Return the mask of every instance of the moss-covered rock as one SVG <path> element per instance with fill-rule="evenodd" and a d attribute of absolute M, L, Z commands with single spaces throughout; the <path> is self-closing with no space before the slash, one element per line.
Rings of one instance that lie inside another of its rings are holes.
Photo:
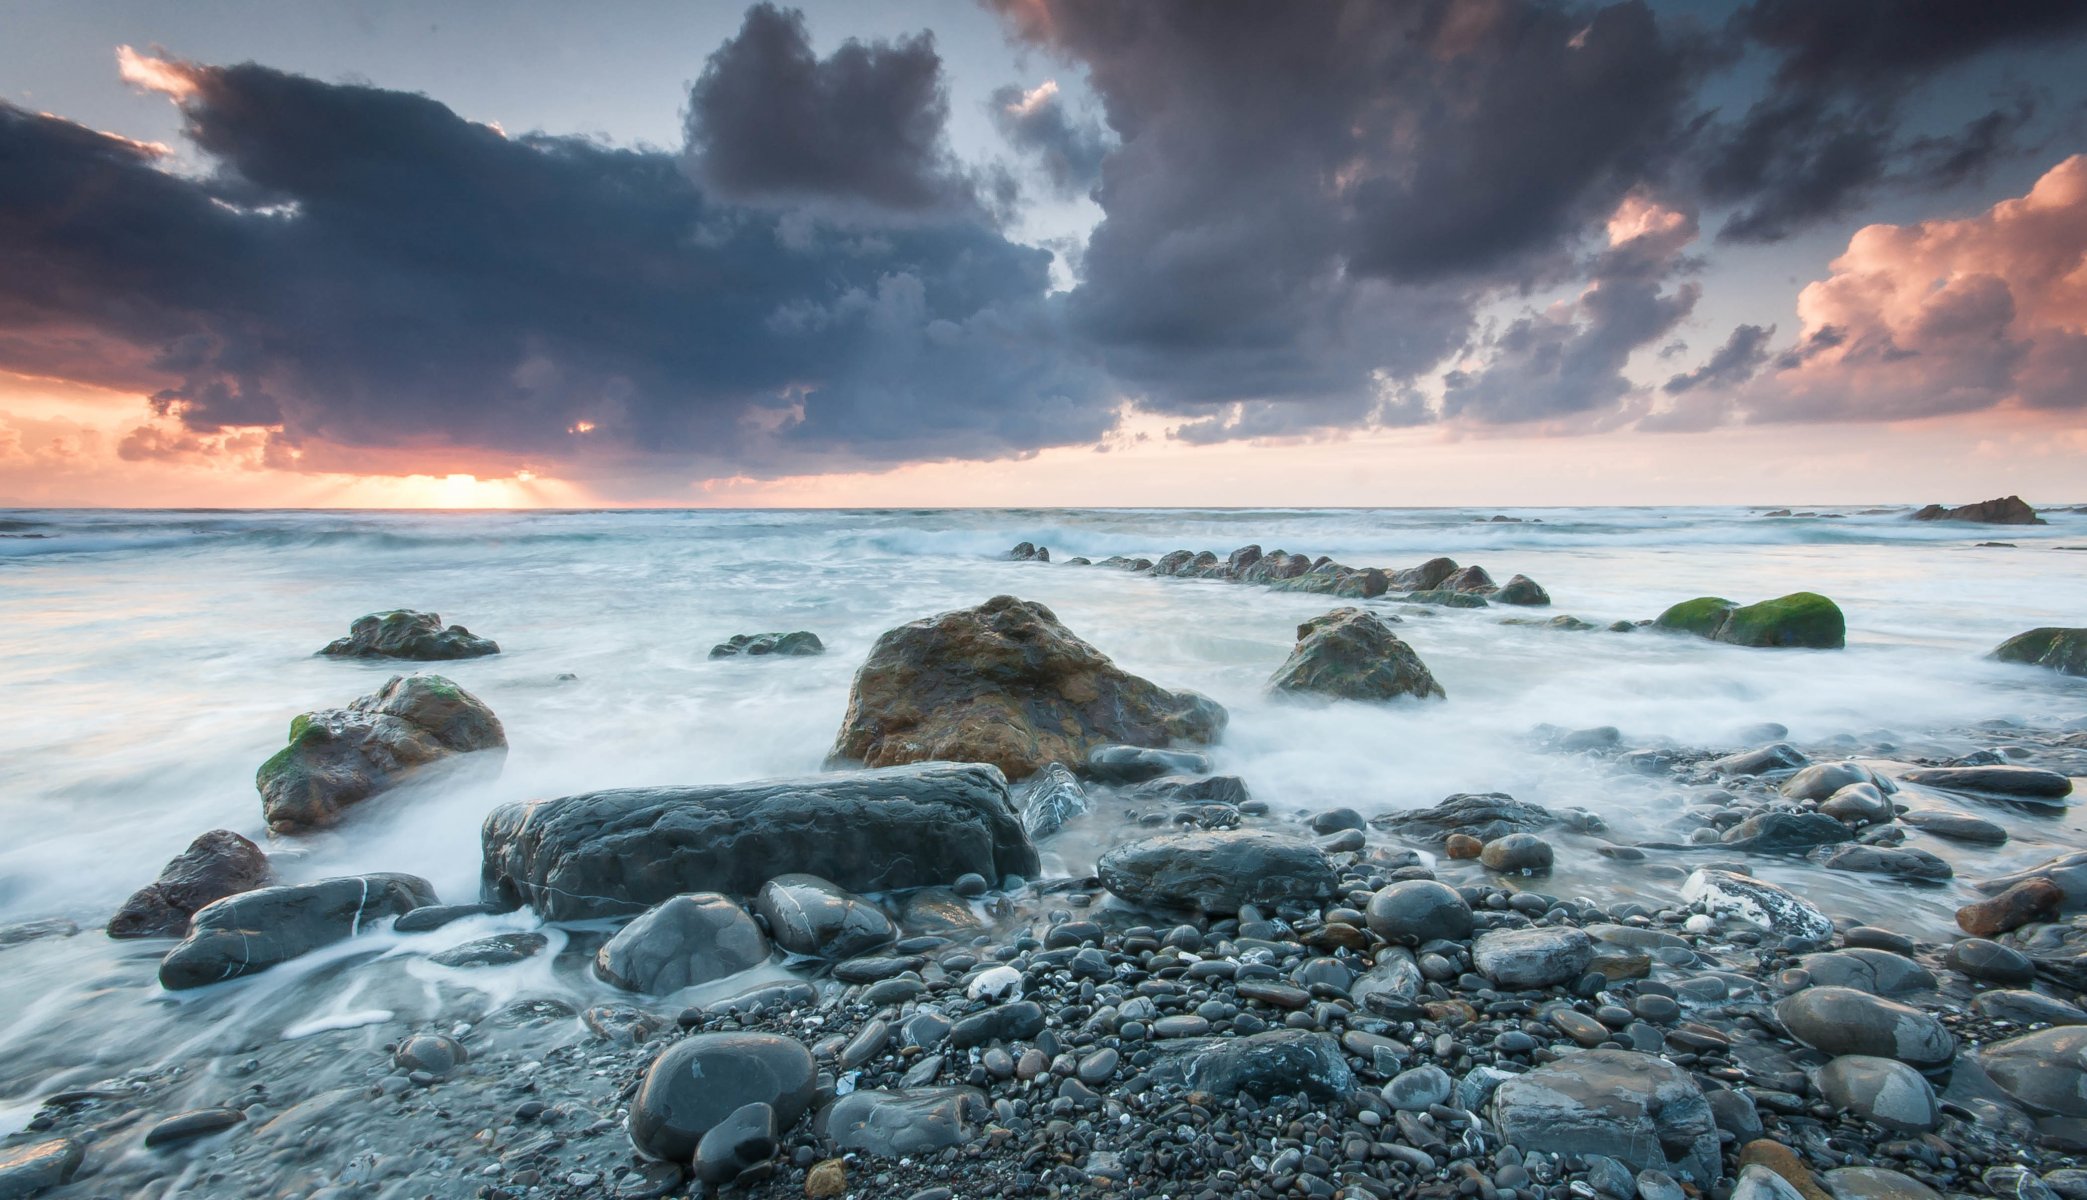
<path fill-rule="evenodd" d="M 1844 647 L 1846 630 L 1844 614 L 1832 600 L 1816 593 L 1800 592 L 1746 606 L 1718 597 L 1701 597 L 1672 606 L 1655 621 L 1656 626 L 1741 646 L 1836 649 Z"/>
<path fill-rule="evenodd" d="M 2044 627 L 2031 630 L 2008 639 L 1992 651 L 1988 657 L 1999 661 L 2041 666 L 2069 676 L 2087 676 L 2087 628 Z"/>
<path fill-rule="evenodd" d="M 428 661 L 452 660 L 484 656 L 500 652 L 495 641 L 474 635 L 461 625 L 443 626 L 438 614 L 411 610 L 396 610 L 365 615 L 352 622 L 350 634 L 327 645 L 318 654 L 333 657 L 364 658 L 389 658 Z"/>
<path fill-rule="evenodd" d="M 432 675 L 393 677 L 377 693 L 359 698 L 344 708 L 302 714 L 291 722 L 289 744 L 261 765 L 255 778 L 270 829 L 280 833 L 296 833 L 334 825 L 348 807 L 397 785 L 422 767 L 457 755 L 491 750 L 504 752 L 507 743 L 500 722 L 483 702 L 446 678 Z"/>

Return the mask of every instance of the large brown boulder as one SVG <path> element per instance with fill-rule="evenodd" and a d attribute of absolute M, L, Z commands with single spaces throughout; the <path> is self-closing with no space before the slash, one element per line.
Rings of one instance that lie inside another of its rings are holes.
<path fill-rule="evenodd" d="M 1940 520 L 1972 523 L 2028 525 L 2046 523 L 2033 508 L 2017 496 L 2012 495 L 1949 509 L 1939 504 L 1931 504 L 1912 514 L 1915 520 Z"/>
<path fill-rule="evenodd" d="M 351 806 L 405 782 L 411 776 L 436 762 L 482 751 L 506 752 L 506 741 L 501 723 L 481 700 L 443 676 L 417 675 L 392 677 L 378 692 L 360 698 L 343 708 L 308 712 L 292 720 L 288 745 L 260 766 L 256 779 L 270 830 L 293 834 L 335 825 Z"/>
<path fill-rule="evenodd" d="M 1220 735 L 1228 718 L 1222 706 L 1193 692 L 1173 692 L 1120 670 L 1107 656 L 1066 629 L 1046 605 L 999 595 L 974 608 L 951 611 L 903 625 L 882 635 L 857 673 L 832 758 L 878 767 L 934 760 L 991 763 L 1016 780 L 1055 762 L 1082 764 L 1093 747 L 1114 742 L 1157 747 L 1176 742 L 1209 743 Z"/>
<path fill-rule="evenodd" d="M 106 928 L 113 939 L 186 935 L 193 914 L 221 898 L 267 886 L 274 876 L 265 853 L 252 841 L 232 831 L 220 829 L 200 834 L 184 852 L 170 861 L 155 881 L 131 895 Z"/>

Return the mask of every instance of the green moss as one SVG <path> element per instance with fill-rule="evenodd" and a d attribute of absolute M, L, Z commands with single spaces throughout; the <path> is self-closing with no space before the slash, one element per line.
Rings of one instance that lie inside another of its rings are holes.
<path fill-rule="evenodd" d="M 311 714 L 300 714 L 291 722 L 288 740 L 293 748 L 302 739 L 311 726 Z"/>
<path fill-rule="evenodd" d="M 1732 601 L 1717 597 L 1700 597 L 1674 605 L 1661 614 L 1654 623 L 1659 628 L 1682 631 L 1708 638 L 1716 638 L 1737 605 Z"/>
<path fill-rule="evenodd" d="M 1799 592 L 1733 610 L 1717 636 L 1718 640 L 1745 646 L 1838 649 L 1845 645 L 1846 626 L 1843 613 L 1831 599 L 1817 593 Z"/>

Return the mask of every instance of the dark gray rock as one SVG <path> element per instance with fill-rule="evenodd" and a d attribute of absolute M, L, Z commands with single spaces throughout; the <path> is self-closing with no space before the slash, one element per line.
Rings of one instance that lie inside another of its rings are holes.
<path fill-rule="evenodd" d="M 218 899 L 266 886 L 274 876 L 266 856 L 254 842 L 234 832 L 220 829 L 204 833 L 165 866 L 156 881 L 133 894 L 108 924 L 107 933 L 114 938 L 166 936 L 180 937 L 187 932 L 192 914 Z"/>
<path fill-rule="evenodd" d="M 596 956 L 596 970 L 605 981 L 625 990 L 658 995 L 727 977 L 768 961 L 769 945 L 754 919 L 729 898 L 715 893 L 696 893 L 669 898 L 637 917 L 601 946 Z"/>
<path fill-rule="evenodd" d="M 1042 1006 L 1032 1001 L 1012 1001 L 959 1020 L 952 1025 L 948 1035 L 950 1046 L 960 1050 L 995 1042 L 1011 1042 L 1033 1038 L 1043 1030 L 1046 1018 Z"/>
<path fill-rule="evenodd" d="M 428 960 L 437 965 L 455 968 L 475 968 L 501 966 L 523 961 L 539 954 L 548 948 L 548 938 L 539 932 L 509 932 L 474 940 L 430 955 Z"/>
<path fill-rule="evenodd" d="M 841 1150 L 852 1150 L 886 1158 L 930 1154 L 971 1141 L 993 1114 L 985 1094 L 970 1086 L 891 1090 L 859 1090 L 841 1097 L 818 1114 L 814 1131 Z"/>
<path fill-rule="evenodd" d="M 1472 943 L 1472 955 L 1477 971 L 1498 986 L 1511 989 L 1546 988 L 1576 980 L 1588 971 L 1594 956 L 1592 939 L 1582 930 L 1569 927 L 1534 927 L 1487 931 Z"/>
<path fill-rule="evenodd" d="M 372 874 L 258 889 L 218 900 L 194 914 L 187 937 L 170 951 L 159 967 L 160 982 L 170 990 L 193 988 L 258 972 L 355 934 L 376 921 L 437 902 L 427 881 L 405 874 Z"/>
<path fill-rule="evenodd" d="M 1987 1075 L 2007 1094 L 2036 1113 L 2087 1119 L 2087 1025 L 2072 1025 L 2039 1031 L 1985 1046 L 1977 1056 Z"/>
<path fill-rule="evenodd" d="M 2009 836 L 2005 828 L 1996 823 L 1968 815 L 1944 810 L 1929 809 L 1925 810 L 1912 810 L 1899 815 L 1898 821 L 1929 834 L 1949 840 L 1982 845 L 1998 845 L 2006 843 Z"/>
<path fill-rule="evenodd" d="M 407 1072 L 425 1072 L 438 1078 L 447 1077 L 468 1060 L 469 1055 L 465 1047 L 453 1038 L 440 1034 L 420 1034 L 403 1040 L 394 1052 L 393 1059 L 394 1065 Z"/>
<path fill-rule="evenodd" d="M 1899 997 L 1934 991 L 1940 985 L 1932 972 L 1911 959 L 1879 949 L 1851 948 L 1802 956 L 1798 961 L 1814 985 L 1852 988 L 1887 997 Z"/>
<path fill-rule="evenodd" d="M 2072 791 L 2071 779 L 2061 773 L 2025 766 L 2000 765 L 1922 768 L 1904 772 L 1900 777 L 1906 782 L 1959 793 L 1994 796 L 2033 803 L 2058 804 Z"/>
<path fill-rule="evenodd" d="M 1926 851 L 1912 848 L 1899 848 L 1862 845 L 1844 845 L 1836 848 L 1820 860 L 1827 869 L 1847 872 L 1880 875 L 1906 882 L 1938 883 L 1953 878 L 1953 869 L 1948 862 Z"/>
<path fill-rule="evenodd" d="M 393 927 L 395 931 L 404 933 L 433 931 L 466 917 L 489 914 L 494 911 L 491 907 L 480 903 L 451 905 L 430 905 L 415 909 L 398 918 Z"/>
<path fill-rule="evenodd" d="M 358 658 L 386 658 L 420 661 L 445 661 L 497 654 L 500 648 L 494 641 L 473 635 L 462 625 L 443 626 L 437 614 L 404 609 L 364 615 L 353 622 L 348 636 L 330 643 L 319 652 L 323 656 Z"/>
<path fill-rule="evenodd" d="M 1949 968 L 1980 982 L 2008 986 L 2024 986 L 2034 983 L 2037 974 L 2034 962 L 2026 955 L 2015 949 L 1984 938 L 1965 938 L 1952 943 L 1945 955 L 1944 963 Z"/>
<path fill-rule="evenodd" d="M 817 635 L 808 631 L 733 635 L 726 641 L 713 646 L 709 652 L 710 659 L 765 656 L 813 656 L 825 653 L 825 647 Z"/>
<path fill-rule="evenodd" d="M 1260 1099 L 1304 1093 L 1320 1100 L 1338 1099 L 1354 1087 L 1354 1078 L 1340 1045 L 1330 1034 L 1285 1028 L 1242 1037 L 1185 1039 L 1155 1044 L 1156 1060 L 1149 1069 L 1154 1079 L 1225 1099 L 1243 1094 Z"/>
<path fill-rule="evenodd" d="M 1932 1130 L 1941 1122 L 1940 1106 L 1931 1084 L 1915 1068 L 1890 1058 L 1847 1054 L 1832 1060 L 1816 1074 L 1815 1082 L 1827 1102 L 1872 1123 L 1900 1131 L 1921 1132 Z"/>
<path fill-rule="evenodd" d="M 1853 835 L 1845 825 L 1831 817 L 1817 812 L 1768 811 L 1750 817 L 1722 833 L 1720 840 L 1727 846 L 1757 853 L 1802 853 L 1819 846 L 1850 841 Z"/>
<path fill-rule="evenodd" d="M 1472 909 L 1457 890 L 1435 880 L 1408 880 L 1391 884 L 1375 893 L 1367 905 L 1366 920 L 1370 931 L 1395 944 L 1418 945 L 1437 940 L 1464 940 L 1470 937 L 1474 923 Z"/>
<path fill-rule="evenodd" d="M 499 807 L 485 821 L 483 885 L 486 901 L 510 908 L 528 904 L 550 920 L 573 920 L 635 912 L 682 893 L 700 890 L 747 895 L 778 875 L 807 872 L 859 893 L 947 883 L 973 871 L 996 881 L 1010 874 L 1033 878 L 1041 868 L 997 769 L 983 764 L 922 763 L 901 767 L 743 784 L 613 790 Z"/>
<path fill-rule="evenodd" d="M 1566 1155 L 1604 1154 L 1635 1170 L 1660 1170 L 1705 1187 L 1719 1178 L 1721 1159 L 1717 1127 L 1709 1104 L 1688 1072 L 1659 1058 L 1633 1051 L 1587 1050 L 1501 1082 L 1492 1099 L 1493 1118 L 1503 1140 L 1526 1154 L 1536 1151 Z"/>
<path fill-rule="evenodd" d="M 1512 833 L 1485 843 L 1480 854 L 1480 862 L 1489 869 L 1503 874 L 1530 875 L 1548 874 L 1553 866 L 1554 854 L 1550 844 L 1534 834 Z"/>
<path fill-rule="evenodd" d="M 293 834 L 334 825 L 354 805 L 395 787 L 436 763 L 476 753 L 481 763 L 496 763 L 508 745 L 500 722 L 483 702 L 448 679 L 433 675 L 394 676 L 378 692 L 359 698 L 345 708 L 304 713 L 291 722 L 288 745 L 258 768 L 256 782 L 271 831 Z"/>
<path fill-rule="evenodd" d="M 891 944 L 897 937 L 897 927 L 876 905 L 816 876 L 790 873 L 765 882 L 754 901 L 754 909 L 765 921 L 776 944 L 789 953 L 827 959 L 852 958 Z"/>
<path fill-rule="evenodd" d="M 1453 794 L 1432 808 L 1402 812 L 1378 820 L 1377 825 L 1403 838 L 1439 847 L 1453 834 L 1463 834 L 1488 842 L 1516 832 L 1536 832 L 1560 823 L 1558 816 L 1542 806 L 1521 802 L 1503 793 Z"/>
<path fill-rule="evenodd" d="M 1491 599 L 1497 603 L 1521 606 L 1548 606 L 1552 601 L 1546 590 L 1526 575 L 1517 574 L 1492 594 Z"/>
<path fill-rule="evenodd" d="M 778 1128 L 789 1128 L 815 1099 L 817 1070 L 809 1050 L 791 1038 L 759 1033 L 707 1033 L 692 1035 L 674 1044 L 652 1062 L 630 1104 L 628 1122 L 632 1145 L 645 1154 L 668 1161 L 691 1162 L 704 1135 L 747 1105 L 761 1102 L 772 1108 Z"/>
<path fill-rule="evenodd" d="M 1236 775 L 1168 775 L 1142 783 L 1131 790 L 1131 797 L 1138 800 L 1184 804 L 1213 803 L 1237 806 L 1248 802 L 1251 798 L 1245 782 Z"/>
<path fill-rule="evenodd" d="M 69 1182 L 84 1160 L 86 1147 L 71 1138 L 60 1137 L 17 1145 L 0 1151 L 0 1200 L 25 1200 Z"/>
<path fill-rule="evenodd" d="M 1094 748 L 1086 758 L 1085 772 L 1093 778 L 1107 783 L 1122 784 L 1139 783 L 1172 774 L 1207 774 L 1211 768 L 1209 757 L 1192 751 L 1111 744 Z"/>
<path fill-rule="evenodd" d="M 1793 770 L 1806 766 L 1810 761 L 1803 753 L 1787 743 L 1778 742 L 1770 745 L 1736 753 L 1713 760 L 1706 766 L 1717 774 L 1737 776 L 1754 776 L 1785 770 Z"/>
<path fill-rule="evenodd" d="M 1280 693 L 1306 694 L 1365 701 L 1389 700 L 1401 697 L 1443 698 L 1446 694 L 1417 655 L 1378 615 L 1361 608 L 1340 608 L 1298 626 L 1295 649 L 1270 680 L 1270 690 Z"/>
<path fill-rule="evenodd" d="M 1846 987 L 1810 987 L 1788 997 L 1776 1004 L 1775 1013 L 1789 1032 L 1801 1042 L 1832 1056 L 1861 1055 L 1892 1058 L 1923 1070 L 1949 1065 L 1956 1053 L 1955 1039 L 1936 1018 L 1903 1004 Z"/>
<path fill-rule="evenodd" d="M 2087 1010 L 2059 999 L 2031 991 L 1995 989 L 1979 993 L 1972 1001 L 1973 1011 L 1990 1020 L 2009 1021 L 2023 1026 L 2040 1024 L 2054 1026 L 2087 1025 Z"/>
<path fill-rule="evenodd" d="M 1231 830 L 1169 834 L 1115 846 L 1101 856 L 1096 870 L 1107 890 L 1130 903 L 1166 910 L 1196 910 L 1216 914 L 1235 913 L 1244 904 L 1267 904 L 1290 900 L 1323 901 L 1337 894 L 1338 880 L 1323 852 L 1306 842 L 1276 834 Z"/>
<path fill-rule="evenodd" d="M 746 1171 L 773 1158 L 778 1148 L 777 1113 L 768 1103 L 756 1101 L 735 1110 L 700 1136 L 693 1158 L 693 1174 L 699 1179 L 714 1186 L 729 1183 Z"/>
<path fill-rule="evenodd" d="M 235 1108 L 215 1107 L 182 1112 L 156 1122 L 145 1134 L 144 1145 L 153 1149 L 183 1144 L 222 1132 L 245 1122 L 246 1116 L 243 1111 Z"/>
<path fill-rule="evenodd" d="M 1024 790 L 1018 805 L 1022 825 L 1032 841 L 1039 841 L 1054 834 L 1067 822 L 1091 810 L 1091 803 L 1078 780 L 1066 765 L 1053 762 L 1038 772 Z"/>

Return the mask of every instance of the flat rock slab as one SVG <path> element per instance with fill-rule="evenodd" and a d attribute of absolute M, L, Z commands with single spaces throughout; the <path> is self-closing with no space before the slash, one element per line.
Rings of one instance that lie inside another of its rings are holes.
<path fill-rule="evenodd" d="M 1502 1139 L 1524 1152 L 1607 1155 L 1635 1170 L 1660 1170 L 1705 1186 L 1718 1177 L 1721 1159 L 1717 1129 L 1710 1104 L 1686 1071 L 1652 1055 L 1631 1051 L 1587 1050 L 1500 1083 L 1491 1104 Z"/>
<path fill-rule="evenodd" d="M 161 984 L 171 990 L 192 988 L 252 974 L 356 934 L 378 920 L 438 902 L 428 882 L 411 875 L 381 873 L 254 890 L 217 901 L 194 914 L 188 936 L 171 950 L 158 969 Z"/>
<path fill-rule="evenodd" d="M 507 909 L 527 905 L 553 921 L 635 913 L 681 893 L 707 891 L 750 896 L 776 875 L 813 874 L 851 892 L 872 892 L 946 884 L 972 872 L 996 881 L 1010 875 L 1033 877 L 1041 868 L 998 769 L 984 764 L 923 763 L 908 766 L 741 784 L 609 790 L 558 799 L 504 805 L 489 815 L 482 830 L 484 899 Z"/>
<path fill-rule="evenodd" d="M 1273 903 L 1289 900 L 1324 900 L 1336 895 L 1338 880 L 1324 853 L 1307 842 L 1274 834 L 1232 830 L 1164 835 L 1116 846 L 1100 857 L 1096 870 L 1107 890 L 1134 904 L 1163 909 L 1234 913 L 1243 905 Z"/>
<path fill-rule="evenodd" d="M 2030 767 L 2002 765 L 1922 768 L 1904 772 L 1900 778 L 1906 782 L 1963 794 L 1997 796 L 2012 800 L 2043 803 L 2059 803 L 2074 790 L 2070 778 L 2057 772 Z"/>

